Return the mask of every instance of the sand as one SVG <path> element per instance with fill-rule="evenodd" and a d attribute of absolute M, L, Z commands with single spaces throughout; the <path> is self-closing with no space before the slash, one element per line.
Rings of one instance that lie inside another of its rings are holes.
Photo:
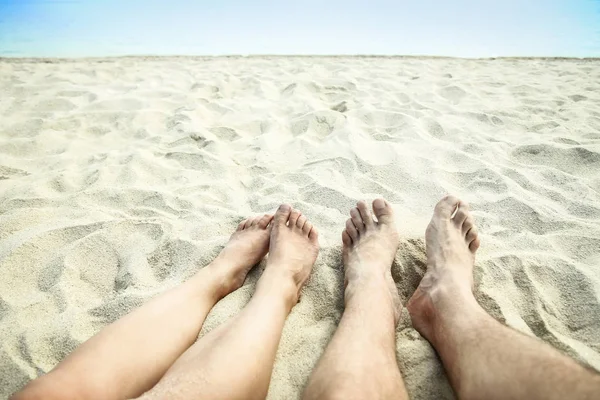
<path fill-rule="evenodd" d="M 393 203 L 403 239 L 392 272 L 404 302 L 411 295 L 425 269 L 423 234 L 436 201 L 449 192 L 470 202 L 483 240 L 476 264 L 477 296 L 487 311 L 513 328 L 544 340 L 592 367 L 600 368 L 600 61 L 536 59 L 467 60 L 434 58 L 311 57 L 141 58 L 62 60 L 0 60 L 0 398 L 4 398 L 30 380 L 46 372 L 99 329 L 161 291 L 183 281 L 214 257 L 242 217 L 274 210 L 283 201 L 300 208 L 320 229 L 321 252 L 302 299 L 287 319 L 269 392 L 269 399 L 298 399 L 311 371 L 335 329 L 342 312 L 341 234 L 349 209 L 358 200 L 383 196 Z M 434 350 L 412 327 L 405 311 L 397 332 L 397 355 L 412 399 L 447 399 L 454 398 Z M 244 287 L 218 303 L 206 321 L 201 336 L 238 313 L 251 296 L 263 265 L 252 272 Z"/>

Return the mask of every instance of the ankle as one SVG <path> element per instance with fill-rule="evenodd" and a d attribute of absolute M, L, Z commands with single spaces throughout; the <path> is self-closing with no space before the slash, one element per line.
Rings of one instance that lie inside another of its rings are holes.
<path fill-rule="evenodd" d="M 446 320 L 451 320 L 455 319 L 459 316 L 468 315 L 479 310 L 480 306 L 476 300 L 470 287 L 468 288 L 447 283 L 448 284 L 441 284 L 432 290 L 430 295 L 432 300 L 433 309 L 435 310 L 436 322 L 442 323 Z"/>
<path fill-rule="evenodd" d="M 299 300 L 300 290 L 302 286 L 298 284 L 291 273 L 286 269 L 274 267 L 275 268 L 266 268 L 258 282 L 255 294 L 255 296 L 266 296 L 283 301 L 289 311 L 297 304 Z"/>
<path fill-rule="evenodd" d="M 431 285 L 424 279 L 407 305 L 407 308 L 414 326 L 420 333 L 434 345 L 444 338 L 453 326 L 469 323 L 483 312 L 476 300 L 470 288 L 463 285 L 458 285 L 450 281 L 437 282 Z"/>
<path fill-rule="evenodd" d="M 358 296 L 367 295 L 387 289 L 387 284 L 385 274 L 370 274 L 362 276 L 349 278 L 346 275 L 345 282 L 344 295 L 346 303 L 353 298 Z"/>
<path fill-rule="evenodd" d="M 236 278 L 223 264 L 219 259 L 216 259 L 202 269 L 192 277 L 191 281 L 200 288 L 205 288 L 210 294 L 213 297 L 218 301 L 225 297 L 240 287 L 243 283 L 243 281 L 237 282 Z"/>
<path fill-rule="evenodd" d="M 448 299 L 444 304 L 440 303 L 432 320 L 431 329 L 433 333 L 431 340 L 434 347 L 438 348 L 449 340 L 449 335 L 457 334 L 463 338 L 466 338 L 468 334 L 476 331 L 478 326 L 488 318 L 489 316 L 477 302 L 473 296 L 466 298 L 457 298 L 452 301 Z"/>
<path fill-rule="evenodd" d="M 397 325 L 400 317 L 402 306 L 398 293 L 390 272 L 389 271 L 382 274 L 372 274 L 372 276 L 355 279 L 347 280 L 345 284 L 344 299 L 345 308 L 348 309 L 355 307 L 366 309 L 376 309 L 384 315 L 390 316 L 392 318 L 394 325 Z"/>

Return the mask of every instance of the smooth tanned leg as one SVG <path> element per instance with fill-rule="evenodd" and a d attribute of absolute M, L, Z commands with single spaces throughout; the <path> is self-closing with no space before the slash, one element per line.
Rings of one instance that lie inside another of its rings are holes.
<path fill-rule="evenodd" d="M 415 327 L 434 347 L 440 355 L 454 390 L 460 399 L 505 399 L 535 399 L 600 399 L 600 375 L 586 369 L 540 340 L 523 335 L 501 324 L 486 313 L 476 301 L 472 293 L 473 278 L 472 273 L 475 253 L 480 244 L 474 222 L 467 205 L 456 198 L 449 196 L 439 201 L 426 234 L 428 270 L 407 306 Z"/>
<path fill-rule="evenodd" d="M 34 399 L 124 399 L 138 396 L 151 388 L 186 349 L 193 344 L 197 337 L 207 314 L 217 301 L 242 285 L 249 270 L 266 255 L 269 244 L 271 214 L 243 221 L 218 257 L 185 283 L 162 294 L 105 328 L 82 345 L 49 373 L 33 381 L 13 397 L 13 400 Z"/>
<path fill-rule="evenodd" d="M 399 239 L 391 206 L 381 198 L 373 202 L 373 211 L 378 221 L 375 222 L 367 205 L 362 200 L 351 212 L 351 216 L 342 235 L 343 245 L 343 260 L 345 268 L 345 310 L 337 330 L 312 375 L 304 394 L 304 399 L 404 399 L 408 398 L 395 356 L 395 329 L 400 313 L 400 300 L 390 270 L 398 245 Z"/>
<path fill-rule="evenodd" d="M 301 288 L 308 278 L 318 253 L 318 232 L 307 219 L 288 205 L 282 205 L 275 215 L 271 234 L 269 255 L 266 268 L 258 283 L 254 296 L 238 316 L 205 336 L 184 353 L 152 391 L 145 395 L 143 399 L 264 399 L 267 394 L 276 352 L 286 317 L 298 300 Z"/>

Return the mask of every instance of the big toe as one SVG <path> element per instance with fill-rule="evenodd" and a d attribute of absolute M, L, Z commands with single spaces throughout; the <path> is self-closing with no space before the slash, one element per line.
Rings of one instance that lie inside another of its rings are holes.
<path fill-rule="evenodd" d="M 390 224 L 394 223 L 394 214 L 393 209 L 389 203 L 383 199 L 380 198 L 373 201 L 373 211 L 379 223 Z"/>
<path fill-rule="evenodd" d="M 454 213 L 460 201 L 459 199 L 453 196 L 449 195 L 440 200 L 435 207 L 434 216 L 436 216 L 447 219 L 450 219 Z"/>
<path fill-rule="evenodd" d="M 292 209 L 291 205 L 287 204 L 281 204 L 275 214 L 273 219 L 274 225 L 278 227 L 285 226 L 289 220 Z"/>

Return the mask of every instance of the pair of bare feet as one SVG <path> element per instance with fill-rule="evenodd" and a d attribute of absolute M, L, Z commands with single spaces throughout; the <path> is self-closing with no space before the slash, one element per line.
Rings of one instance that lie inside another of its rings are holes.
<path fill-rule="evenodd" d="M 200 398 L 221 399 L 266 397 L 278 346 L 286 319 L 310 274 L 319 250 L 317 229 L 297 210 L 284 203 L 274 215 L 264 215 L 243 221 L 218 257 L 190 280 L 162 294 L 108 326 L 81 346 L 49 373 L 28 384 L 14 399 L 83 398 L 132 398 L 146 392 L 145 398 Z M 479 246 L 478 235 L 467 205 L 450 195 L 438 203 L 426 232 L 427 271 L 407 306 L 414 326 L 434 347 L 443 362 L 451 385 L 460 399 L 596 399 L 600 389 L 600 377 L 542 343 L 503 326 L 486 313 L 477 303 L 472 293 L 474 256 Z M 361 201 L 352 210 L 342 235 L 345 272 L 345 309 L 335 333 L 312 373 L 304 394 L 304 399 L 343 398 L 408 398 L 395 355 L 396 345 L 394 323 L 398 322 L 401 304 L 390 270 L 399 242 L 393 210 L 384 199 L 376 199 L 371 208 Z M 218 300 L 241 286 L 247 274 L 268 252 L 270 257 L 252 298 L 237 316 L 196 341 L 205 318 Z"/>
<path fill-rule="evenodd" d="M 265 272 L 286 279 L 290 284 L 290 297 L 291 307 L 298 301 L 301 289 L 309 276 L 319 251 L 318 232 L 302 213 L 283 203 L 274 215 L 265 215 L 242 221 L 217 259 L 225 261 L 214 265 L 229 265 L 228 269 L 215 270 L 222 280 L 222 296 L 242 286 L 249 270 L 269 253 Z M 426 232 L 427 272 L 407 305 L 415 328 L 430 341 L 435 342 L 435 316 L 456 296 L 472 296 L 472 272 L 475 253 L 479 246 L 478 234 L 467 204 L 452 196 L 447 196 L 438 203 Z M 399 243 L 399 237 L 392 208 L 384 199 L 376 199 L 372 205 L 372 212 L 364 201 L 360 201 L 351 211 L 342 235 L 345 273 L 345 303 L 360 292 L 361 285 L 379 282 L 389 293 L 397 323 L 402 305 L 390 271 Z"/>

